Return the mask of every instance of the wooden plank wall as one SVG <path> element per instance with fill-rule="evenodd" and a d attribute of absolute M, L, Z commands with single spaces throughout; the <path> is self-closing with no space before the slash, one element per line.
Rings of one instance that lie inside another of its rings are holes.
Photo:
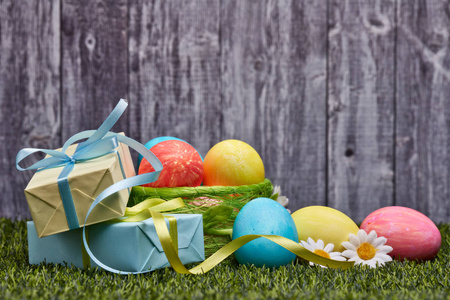
<path fill-rule="evenodd" d="M 247 1 L 229 0 L 103 1 L 1 0 L 0 5 L 0 163 L 0 216 L 11 218 L 30 218 L 23 190 L 33 172 L 17 172 L 14 163 L 17 152 L 23 147 L 56 148 L 75 132 L 98 127 L 120 98 L 129 99 L 129 109 L 114 128 L 142 142 L 158 136 L 169 135 L 187 140 L 204 155 L 216 142 L 231 138 L 246 141 L 260 153 L 265 163 L 266 175 L 289 197 L 291 211 L 310 205 L 326 205 L 339 209 L 358 222 L 375 209 L 390 205 L 400 205 L 418 209 L 436 222 L 450 222 L 450 57 L 449 42 L 450 8 L 445 1 L 393 0 L 362 1 L 314 0 Z"/>

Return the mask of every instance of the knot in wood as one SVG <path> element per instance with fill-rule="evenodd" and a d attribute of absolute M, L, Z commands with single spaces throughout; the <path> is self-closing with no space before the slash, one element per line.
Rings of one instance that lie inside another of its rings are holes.
<path fill-rule="evenodd" d="M 429 50 L 435 54 L 446 50 L 448 42 L 448 31 L 445 29 L 440 29 L 442 30 L 437 30 L 428 35 L 428 39 L 426 43 Z"/>
<path fill-rule="evenodd" d="M 348 157 L 352 157 L 354 154 L 354 150 L 349 148 L 349 150 L 348 148 L 345 152 L 345 156 Z"/>
<path fill-rule="evenodd" d="M 258 60 L 254 62 L 254 68 L 256 71 L 260 71 L 263 70 L 264 66 L 263 62 L 260 60 Z"/>
<path fill-rule="evenodd" d="M 364 26 L 368 29 L 374 34 L 378 35 L 382 35 L 386 34 L 390 31 L 391 27 L 391 23 L 389 19 L 386 15 L 371 13 L 369 13 L 364 16 L 363 21 Z"/>
<path fill-rule="evenodd" d="M 91 34 L 87 34 L 85 41 L 85 44 L 88 49 L 92 51 L 95 47 L 96 42 L 95 37 Z"/>

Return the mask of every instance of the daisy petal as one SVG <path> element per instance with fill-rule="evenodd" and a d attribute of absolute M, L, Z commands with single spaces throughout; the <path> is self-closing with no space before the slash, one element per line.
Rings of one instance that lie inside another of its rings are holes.
<path fill-rule="evenodd" d="M 392 247 L 387 245 L 382 245 L 384 246 L 379 247 L 377 253 L 381 253 L 386 254 L 394 250 L 393 249 Z"/>
<path fill-rule="evenodd" d="M 277 199 L 277 202 L 281 204 L 284 208 L 285 207 L 288 205 L 289 201 L 287 197 L 283 196 L 279 196 Z"/>
<path fill-rule="evenodd" d="M 358 237 L 352 234 L 350 236 L 349 234 L 349 239 L 350 243 L 352 243 L 356 248 L 360 246 L 361 244 L 361 243 Z"/>
<path fill-rule="evenodd" d="M 387 238 L 386 238 L 382 236 L 381 236 L 377 238 L 376 238 L 374 242 L 372 244 L 375 248 L 379 248 L 380 246 L 385 244 L 387 242 Z"/>
<path fill-rule="evenodd" d="M 330 255 L 330 257 L 332 260 L 341 261 L 346 261 L 347 259 L 339 254 L 337 255 Z M 336 253 L 338 252 L 333 252 Z"/>
<path fill-rule="evenodd" d="M 387 262 L 392 261 L 392 257 L 388 255 L 384 254 L 378 254 L 378 252 L 374 258 L 375 259 L 383 262 Z"/>
<path fill-rule="evenodd" d="M 318 240 L 316 244 L 317 248 L 321 250 L 323 250 L 324 246 L 324 244 L 323 240 L 319 239 Z"/>
<path fill-rule="evenodd" d="M 341 255 L 343 256 L 351 259 L 352 258 L 356 257 L 360 258 L 359 257 L 356 252 L 357 251 L 348 250 L 346 250 L 342 252 Z"/>
<path fill-rule="evenodd" d="M 366 265 L 370 266 L 372 268 L 376 268 L 376 262 L 373 260 L 366 260 L 368 261 L 363 261 L 363 264 Z"/>
<path fill-rule="evenodd" d="M 329 253 L 330 257 L 333 256 L 342 256 L 342 253 L 340 252 L 331 252 Z"/>
<path fill-rule="evenodd" d="M 356 251 L 357 248 L 352 243 L 348 242 L 343 242 L 342 245 L 344 247 L 348 250 Z"/>
<path fill-rule="evenodd" d="M 330 253 L 334 248 L 334 244 L 330 243 L 326 245 L 325 248 L 323 248 L 324 251 L 328 253 Z"/>
<path fill-rule="evenodd" d="M 393 261 L 393 258 L 391 256 L 387 255 L 383 257 L 384 262 L 389 262 Z"/>
<path fill-rule="evenodd" d="M 379 266 L 384 266 L 385 262 L 384 260 L 376 257 L 372 260 L 375 261 L 378 265 Z"/>
<path fill-rule="evenodd" d="M 273 193 L 271 194 L 275 195 L 273 194 L 278 194 L 282 191 L 281 190 L 280 186 L 275 186 L 273 189 Z"/>
<path fill-rule="evenodd" d="M 355 264 L 356 265 L 363 263 L 363 260 L 356 255 L 356 256 L 348 260 L 349 261 L 353 261 Z"/>
<path fill-rule="evenodd" d="M 316 244 L 312 238 L 310 237 L 308 237 L 307 241 L 309 245 L 310 245 L 315 249 L 316 248 Z"/>
<path fill-rule="evenodd" d="M 302 246 L 306 249 L 312 252 L 313 251 L 315 250 L 309 245 L 309 244 L 304 241 L 302 241 L 300 242 L 301 246 Z"/>
<path fill-rule="evenodd" d="M 367 242 L 373 245 L 376 239 L 377 239 L 377 235 L 375 231 L 376 230 L 372 230 L 368 235 L 367 238 Z"/>
<path fill-rule="evenodd" d="M 366 242 L 367 240 L 367 232 L 366 234 L 365 230 L 361 229 L 359 231 L 358 229 L 357 235 L 357 239 L 358 237 L 359 241 L 361 244 Z"/>

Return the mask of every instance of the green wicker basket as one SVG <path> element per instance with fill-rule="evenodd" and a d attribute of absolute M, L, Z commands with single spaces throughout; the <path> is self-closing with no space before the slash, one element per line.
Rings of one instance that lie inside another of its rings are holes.
<path fill-rule="evenodd" d="M 149 198 L 160 198 L 165 200 L 169 200 L 180 197 L 184 200 L 186 206 L 173 211 L 174 213 L 193 214 L 203 214 L 205 238 L 205 254 L 207 258 L 231 240 L 230 234 L 235 218 L 242 207 L 251 200 L 260 197 L 271 197 L 273 189 L 272 183 L 266 178 L 262 183 L 250 185 L 234 186 L 209 186 L 189 187 L 167 188 L 154 188 L 138 186 L 132 188 L 129 201 L 127 206 L 133 206 Z"/>

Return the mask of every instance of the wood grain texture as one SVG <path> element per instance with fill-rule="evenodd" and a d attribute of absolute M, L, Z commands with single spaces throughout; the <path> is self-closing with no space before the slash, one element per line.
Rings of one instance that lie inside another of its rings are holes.
<path fill-rule="evenodd" d="M 328 172 L 328 205 L 348 214 L 355 222 L 360 222 L 371 212 L 381 207 L 393 204 L 393 180 L 394 148 L 393 143 L 395 58 L 394 54 L 395 36 L 395 2 L 382 0 L 371 2 L 339 1 L 330 1 L 329 14 L 330 29 L 329 34 L 329 87 L 328 110 L 329 116 L 328 127 Z"/>
<path fill-rule="evenodd" d="M 396 204 L 413 208 L 418 210 L 432 218 L 436 222 L 450 222 L 450 116 L 450 55 L 449 46 L 450 6 L 443 1 L 399 1 L 398 20 L 397 71 L 396 75 L 398 84 L 396 95 L 397 101 L 396 134 Z"/>
<path fill-rule="evenodd" d="M 123 131 L 142 143 L 162 135 L 176 136 L 190 142 L 204 155 L 215 144 L 225 139 L 235 138 L 250 143 L 261 155 L 265 164 L 267 177 L 289 198 L 292 212 L 307 205 L 327 205 L 339 209 L 358 222 L 375 209 L 393 204 L 416 208 L 436 222 L 450 222 L 450 58 L 449 43 L 450 7 L 445 0 L 378 0 L 374 1 L 302 0 L 241 1 L 237 0 L 162 0 L 24 1 L 2 0 L 0 4 L 0 183 L 0 216 L 30 218 L 23 191 L 33 172 L 18 172 L 13 164 L 17 153 L 23 147 L 57 148 L 71 135 L 83 130 L 97 128 L 121 98 L 129 99 L 130 106 L 113 130 Z"/>
<path fill-rule="evenodd" d="M 28 208 L 23 191 L 32 175 L 32 171 L 20 172 L 15 168 L 15 158 L 19 150 L 26 147 L 31 147 L 52 149 L 60 144 L 60 105 L 59 100 L 60 80 L 59 6 L 58 1 L 11 1 L 0 1 L 0 154 L 0 216 L 12 218 L 22 217 L 30 217 Z M 30 160 L 26 166 L 30 166 Z"/>
<path fill-rule="evenodd" d="M 130 100 L 132 104 L 130 120 L 131 133 L 134 138 L 144 143 L 153 138 L 161 136 L 172 136 L 180 138 L 190 143 L 203 155 L 216 143 L 220 141 L 221 123 L 221 101 L 220 88 L 219 1 L 189 1 L 136 1 L 130 2 Z"/>
<path fill-rule="evenodd" d="M 242 140 L 253 146 L 262 156 L 266 170 L 266 177 L 270 178 L 274 184 L 281 186 L 282 193 L 290 199 L 290 209 L 295 210 L 306 205 L 325 204 L 326 179 L 325 175 L 326 109 L 326 1 L 223 1 L 222 6 L 221 37 L 223 113 L 222 139 L 234 138 Z"/>
<path fill-rule="evenodd" d="M 62 7 L 62 111 L 63 118 L 62 135 L 64 140 L 81 130 L 97 129 L 121 98 L 126 98 L 128 86 L 127 57 L 127 20 L 128 9 L 126 0 L 102 1 L 103 0 L 87 1 L 72 0 L 63 2 Z M 112 131 L 121 131 L 128 132 L 128 122 L 127 115 L 123 115 Z"/>

